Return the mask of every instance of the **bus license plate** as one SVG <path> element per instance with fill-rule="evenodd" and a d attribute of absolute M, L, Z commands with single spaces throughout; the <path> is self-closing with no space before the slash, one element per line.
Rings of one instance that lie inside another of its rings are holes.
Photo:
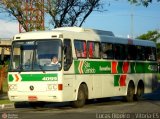
<path fill-rule="evenodd" d="M 37 101 L 37 96 L 28 96 L 28 100 L 31 101 Z"/>

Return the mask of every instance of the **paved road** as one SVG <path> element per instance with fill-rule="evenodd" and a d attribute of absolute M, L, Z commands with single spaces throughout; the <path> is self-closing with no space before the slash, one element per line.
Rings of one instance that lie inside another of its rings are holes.
<path fill-rule="evenodd" d="M 4 110 L 0 110 L 0 118 L 3 117 L 9 117 L 5 119 L 7 119 L 11 118 L 24 119 L 70 119 L 103 119 L 103 118 L 107 119 L 111 119 L 115 118 L 120 119 L 127 118 L 132 119 L 130 118 L 135 118 L 140 119 L 138 118 L 145 119 L 160 119 L 160 90 L 159 90 L 155 92 L 144 96 L 144 97 L 145 98 L 138 102 L 127 103 L 122 101 L 121 98 L 114 98 L 110 100 L 104 101 L 98 102 L 100 101 L 95 101 L 89 104 L 88 104 L 82 108 L 77 109 L 69 107 L 67 103 L 61 104 L 49 104 L 47 105 L 43 108 L 34 109 L 28 106 L 29 105 L 24 105 L 20 108 Z"/>

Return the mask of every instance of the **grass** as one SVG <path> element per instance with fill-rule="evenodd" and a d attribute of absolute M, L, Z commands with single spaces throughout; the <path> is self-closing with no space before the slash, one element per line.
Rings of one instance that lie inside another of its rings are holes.
<path fill-rule="evenodd" d="M 9 104 L 14 103 L 12 102 L 7 99 L 2 100 L 4 99 L 0 100 L 0 104 Z"/>
<path fill-rule="evenodd" d="M 5 79 L 2 85 L 3 85 L 3 90 L 2 88 L 3 93 L 7 93 L 8 89 L 8 84 L 7 79 Z"/>

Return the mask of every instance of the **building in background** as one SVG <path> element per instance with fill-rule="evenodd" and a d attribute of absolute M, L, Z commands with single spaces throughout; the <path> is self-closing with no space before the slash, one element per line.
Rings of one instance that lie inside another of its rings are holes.
<path fill-rule="evenodd" d="M 2 65 L 6 62 L 4 61 L 9 61 L 10 57 L 10 51 L 12 40 L 10 39 L 0 39 L 0 65 Z"/>

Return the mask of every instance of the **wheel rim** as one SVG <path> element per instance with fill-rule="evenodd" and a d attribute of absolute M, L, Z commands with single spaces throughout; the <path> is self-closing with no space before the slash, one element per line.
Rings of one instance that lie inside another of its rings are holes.
<path fill-rule="evenodd" d="M 78 99 L 77 100 L 82 103 L 83 101 L 84 103 L 85 99 L 83 91 L 80 90 L 78 97 Z"/>

